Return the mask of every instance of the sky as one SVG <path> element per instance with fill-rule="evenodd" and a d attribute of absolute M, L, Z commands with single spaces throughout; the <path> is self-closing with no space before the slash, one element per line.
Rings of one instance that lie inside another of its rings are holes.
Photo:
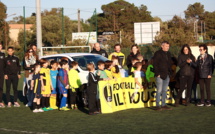
<path fill-rule="evenodd" d="M 136 6 L 140 6 L 142 4 L 146 5 L 148 9 L 153 17 L 157 16 L 159 17 L 164 21 L 171 20 L 174 15 L 178 15 L 179 16 L 184 17 L 184 12 L 187 8 L 189 4 L 193 4 L 196 2 L 200 2 L 204 7 L 206 11 L 211 11 L 209 12 L 215 11 L 214 4 L 215 6 L 215 0 L 127 0 L 127 2 L 132 3 Z M 64 15 L 70 16 L 69 17 L 74 20 L 77 20 L 77 10 L 80 9 L 81 17 L 81 18 L 85 20 L 89 18 L 93 15 L 94 10 L 96 9 L 97 13 L 101 13 L 102 11 L 100 6 L 105 5 L 114 1 L 115 0 L 40 0 L 41 2 L 41 11 L 48 10 L 52 8 L 64 8 Z M 14 17 L 19 16 L 23 16 L 23 7 L 25 7 L 25 16 L 28 17 L 34 12 L 36 12 L 36 0 L 0 0 L 2 2 L 7 6 L 7 12 L 8 16 L 7 20 L 12 20 L 13 18 Z"/>

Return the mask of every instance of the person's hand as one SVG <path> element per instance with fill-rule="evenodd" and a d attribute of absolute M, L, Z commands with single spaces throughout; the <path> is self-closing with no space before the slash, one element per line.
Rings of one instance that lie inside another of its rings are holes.
<path fill-rule="evenodd" d="M 187 63 L 191 63 L 193 61 L 191 59 L 187 59 Z"/>
<path fill-rule="evenodd" d="M 99 77 L 101 73 L 100 72 L 99 70 L 97 74 Z"/>
<path fill-rule="evenodd" d="M 144 89 L 143 86 L 140 86 L 140 89 Z"/>
<path fill-rule="evenodd" d="M 42 87 L 42 91 L 45 91 L 45 89 L 43 85 Z"/>
<path fill-rule="evenodd" d="M 6 80 L 8 79 L 8 75 L 6 75 L 4 76 Z"/>
<path fill-rule="evenodd" d="M 211 78 L 211 75 L 208 75 L 208 78 Z"/>
<path fill-rule="evenodd" d="M 64 88 L 69 89 L 69 85 L 68 85 Z"/>
<path fill-rule="evenodd" d="M 30 90 L 33 90 L 33 87 L 31 87 Z"/>
<path fill-rule="evenodd" d="M 21 77 L 21 75 L 18 75 L 19 80 Z"/>

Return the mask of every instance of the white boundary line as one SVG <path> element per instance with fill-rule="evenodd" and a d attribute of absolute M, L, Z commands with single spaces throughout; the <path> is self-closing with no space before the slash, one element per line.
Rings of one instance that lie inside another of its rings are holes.
<path fill-rule="evenodd" d="M 16 130 L 3 128 L 0 128 L 1 131 L 14 132 L 22 133 L 35 134 L 48 134 L 50 133 L 37 132 L 26 131 Z"/>

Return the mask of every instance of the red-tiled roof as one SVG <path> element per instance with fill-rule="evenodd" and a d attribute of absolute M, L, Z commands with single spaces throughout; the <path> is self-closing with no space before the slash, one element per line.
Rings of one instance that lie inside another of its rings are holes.
<path fill-rule="evenodd" d="M 24 29 L 24 24 L 9 24 L 10 29 Z M 25 25 L 26 29 L 30 29 L 33 25 L 34 24 L 27 24 Z"/>

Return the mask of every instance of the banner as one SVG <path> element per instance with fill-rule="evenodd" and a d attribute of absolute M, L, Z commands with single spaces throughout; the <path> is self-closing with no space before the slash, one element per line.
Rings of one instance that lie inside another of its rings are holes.
<path fill-rule="evenodd" d="M 102 113 L 112 113 L 118 111 L 134 108 L 140 108 L 156 106 L 156 101 L 155 103 L 156 97 L 156 88 L 155 79 L 153 78 L 146 89 L 138 89 L 134 88 L 136 87 L 134 78 L 121 78 L 116 80 L 102 81 L 99 82 L 99 93 L 101 105 L 101 109 Z M 166 103 L 174 103 L 174 99 L 172 97 L 168 88 L 167 92 L 167 96 Z"/>

